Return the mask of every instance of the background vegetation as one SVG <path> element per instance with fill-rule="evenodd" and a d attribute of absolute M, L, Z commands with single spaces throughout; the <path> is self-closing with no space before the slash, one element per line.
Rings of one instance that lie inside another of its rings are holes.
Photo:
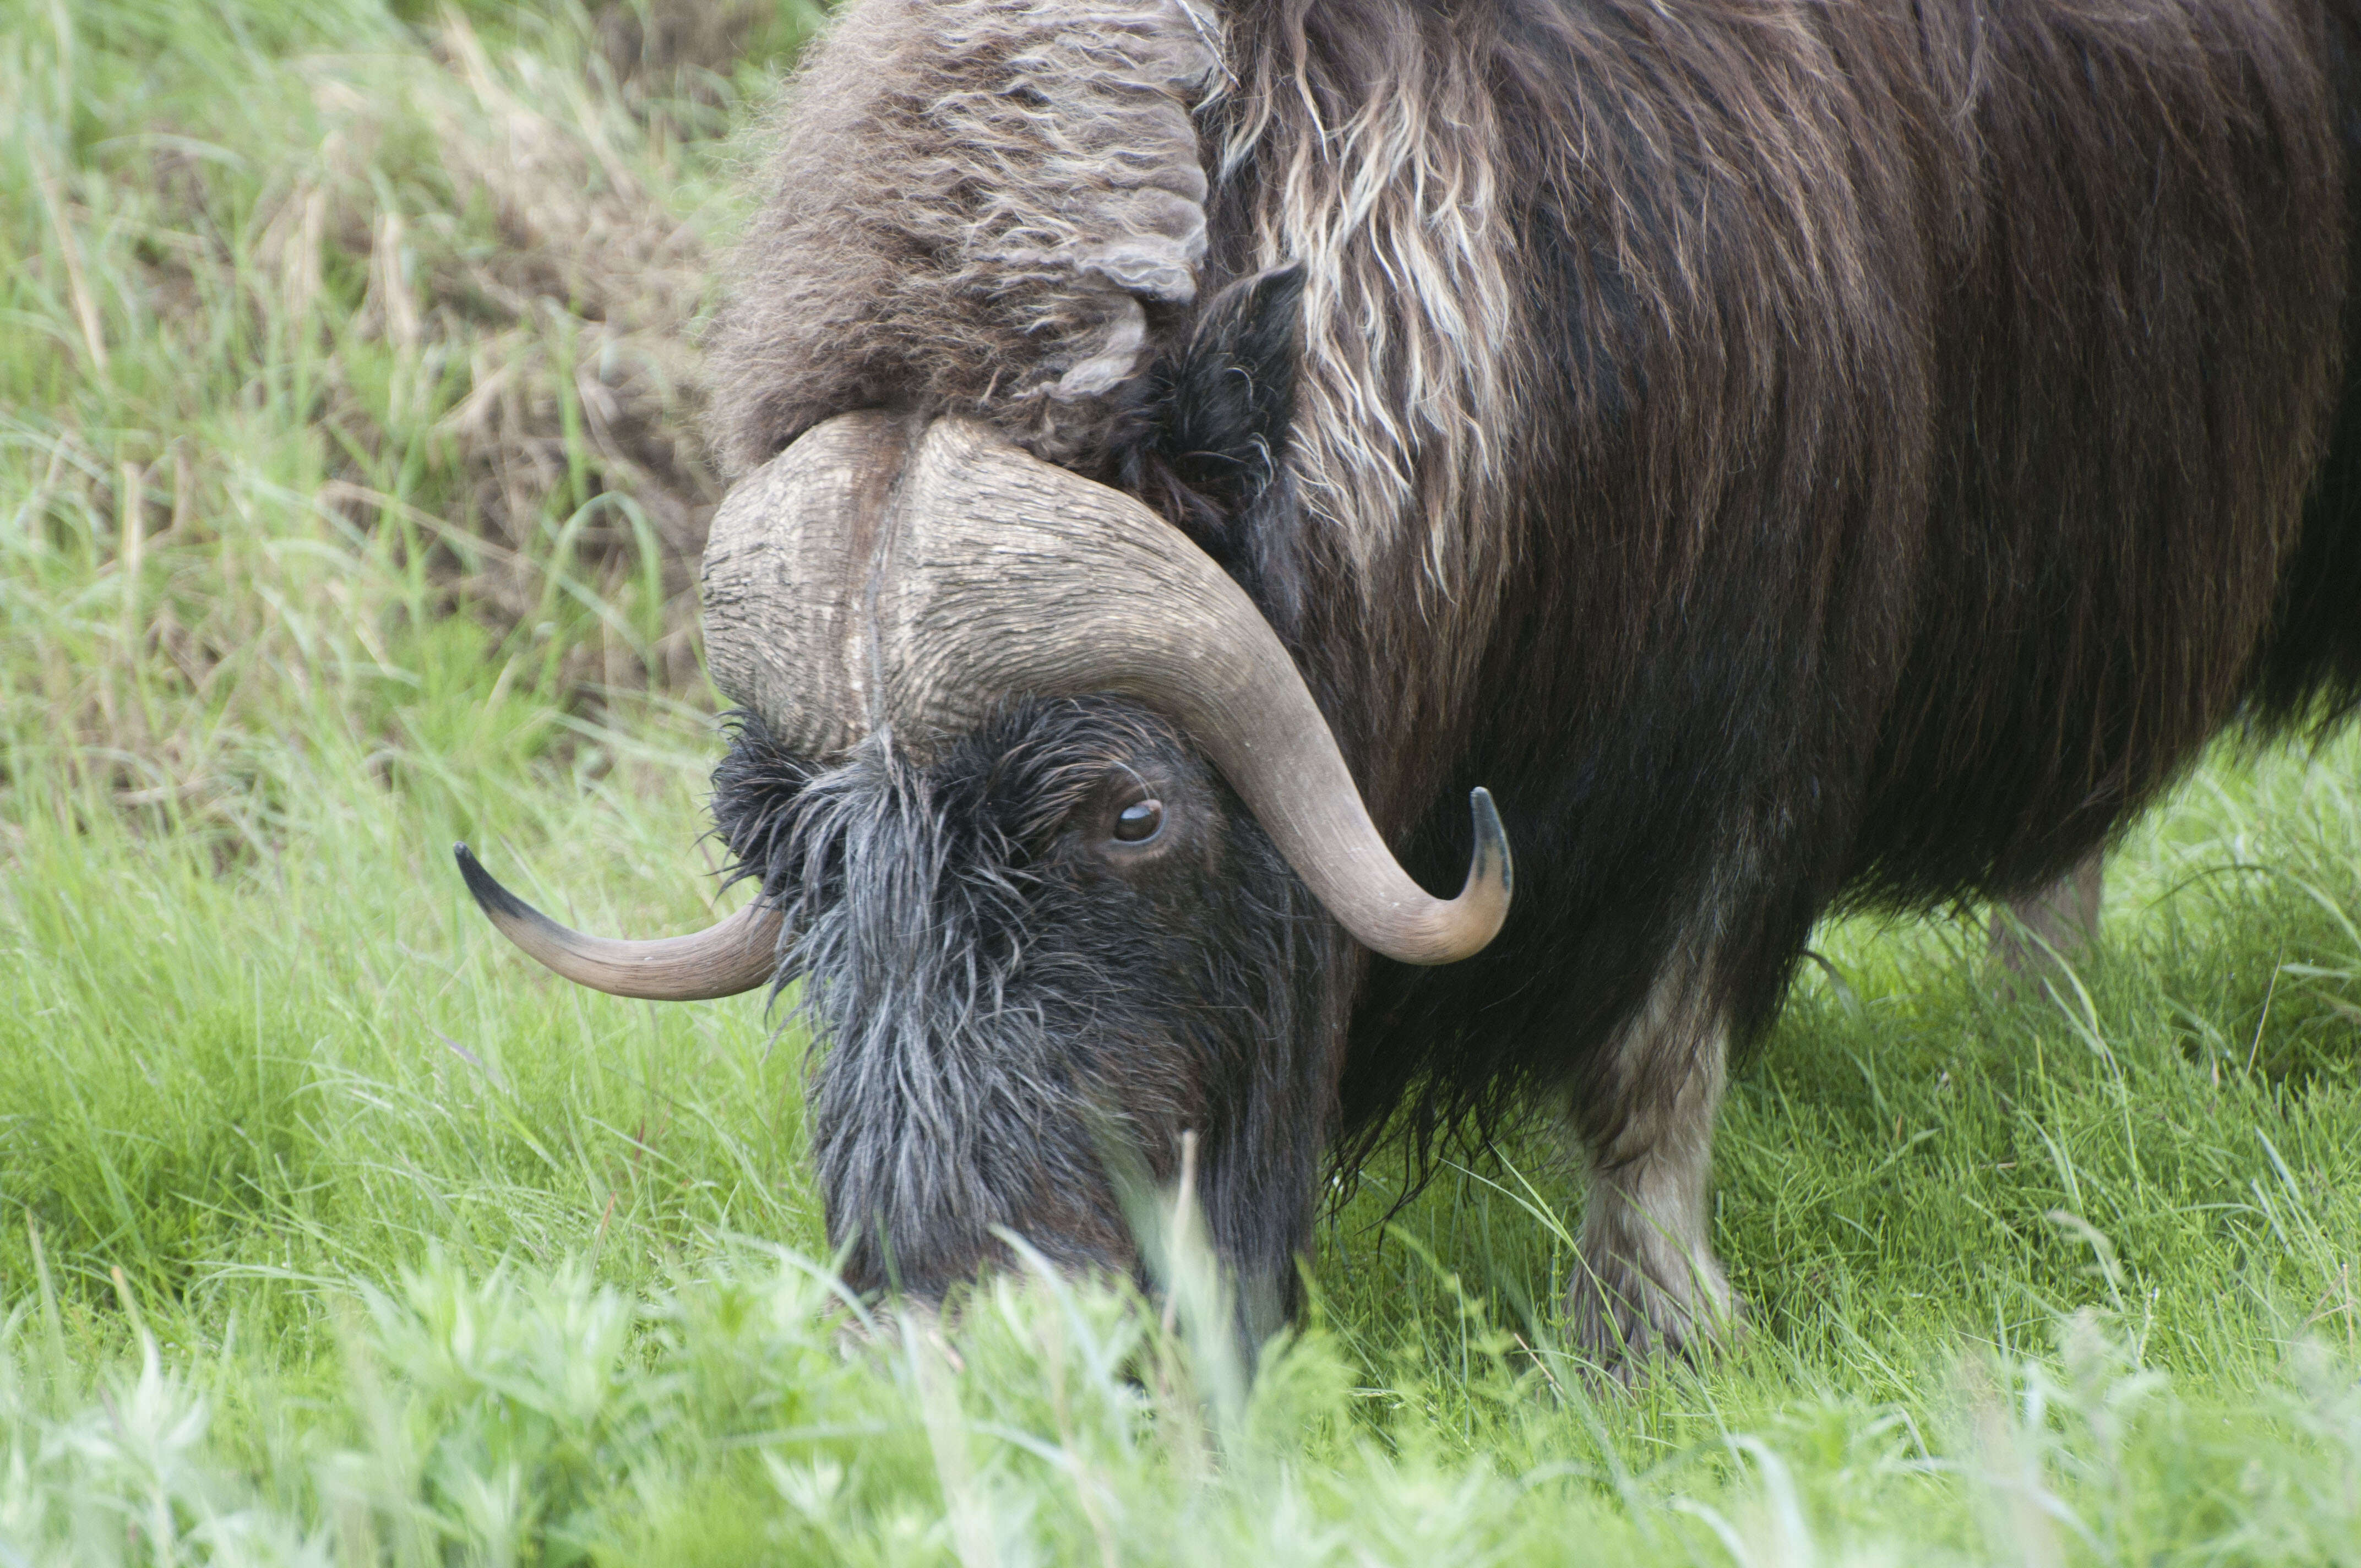
<path fill-rule="evenodd" d="M 694 327 L 752 185 L 750 125 L 815 15 L 781 3 L 427 7 L 396 0 L 0 0 L 0 1563 L 937 1562 L 2361 1563 L 2361 745 L 2218 758 L 2125 846 L 2101 949 L 2053 994 L 1996 995 L 1971 919 L 1830 929 L 1784 1022 L 1735 1086 L 1719 1147 L 1717 1240 L 1753 1311 L 1741 1354 L 1627 1391 L 1593 1381 L 1562 1347 L 1555 1310 L 1578 1184 L 1543 1136 L 1457 1167 L 1396 1214 L 1399 1172 L 1381 1163 L 1323 1234 L 1312 1320 L 1245 1387 L 1182 1237 L 1175 1315 L 1042 1279 L 993 1286 L 948 1335 L 904 1321 L 850 1334 L 804 1170 L 799 1036 L 775 1035 L 756 1000 L 669 1010 L 588 996 L 516 960 L 467 906 L 445 847 L 467 836 L 523 888 L 592 928 L 681 929 L 714 913 L 698 793 L 713 744 L 688 582 L 716 487 L 697 444 Z"/>

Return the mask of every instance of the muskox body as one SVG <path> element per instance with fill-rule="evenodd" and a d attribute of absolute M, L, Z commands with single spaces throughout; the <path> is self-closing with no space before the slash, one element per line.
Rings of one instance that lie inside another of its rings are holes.
<path fill-rule="evenodd" d="M 1694 1340 L 1730 1306 L 1705 1240 L 1706 1166 L 1728 1050 L 1773 1013 L 1815 919 L 1848 904 L 1909 909 L 2030 893 L 2082 863 L 2227 726 L 2323 723 L 2361 698 L 2361 403 L 2353 237 L 2361 203 L 2361 32 L 2344 0 L 1969 0 L 1818 5 L 1766 0 L 1247 0 L 1201 11 L 1148 0 L 861 0 L 819 49 L 786 115 L 779 177 L 716 342 L 718 446 L 743 473 L 849 408 L 955 413 L 1159 510 L 1241 583 L 1299 664 L 1380 829 L 1430 888 L 1466 867 L 1469 788 L 1492 790 L 1517 860 L 1514 906 L 1488 948 L 1444 968 L 1376 959 L 1331 924 L 1186 733 L 1137 701 L 1007 691 L 990 723 L 906 753 L 887 728 L 842 756 L 802 755 L 752 720 L 716 781 L 722 833 L 793 928 L 781 955 L 827 1041 L 812 1114 L 832 1224 L 860 1280 L 937 1288 L 999 1255 L 1004 1224 L 1065 1261 L 1134 1266 L 1110 1166 L 1172 1178 L 1184 1130 L 1204 1139 L 1198 1185 L 1215 1242 L 1269 1311 L 1287 1310 L 1325 1157 L 1356 1160 L 1406 1105 L 1413 1131 L 1536 1103 L 1567 1118 L 1594 1171 L 1574 1304 L 1601 1355 Z M 1193 833 L 1151 867 L 1104 838 L 1144 775 Z"/>

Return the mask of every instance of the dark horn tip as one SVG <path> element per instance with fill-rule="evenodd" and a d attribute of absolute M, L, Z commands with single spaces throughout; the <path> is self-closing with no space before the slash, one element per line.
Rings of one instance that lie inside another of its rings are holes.
<path fill-rule="evenodd" d="M 510 892 L 484 868 L 465 841 L 454 844 L 454 855 L 469 892 L 478 905 L 488 916 L 533 919 L 538 914 Z"/>
<path fill-rule="evenodd" d="M 1470 869 L 1470 882 L 1496 880 L 1504 895 L 1513 892 L 1513 864 L 1509 843 L 1495 803 L 1488 789 L 1479 785 L 1471 792 L 1470 802 L 1476 844 Z"/>

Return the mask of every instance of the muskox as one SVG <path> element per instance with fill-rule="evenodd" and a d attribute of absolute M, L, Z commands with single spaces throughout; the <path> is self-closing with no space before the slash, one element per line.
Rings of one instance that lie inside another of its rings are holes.
<path fill-rule="evenodd" d="M 809 1121 L 831 1226 L 854 1284 L 934 1293 L 1004 1256 L 1005 1233 L 1073 1267 L 1137 1268 L 1115 1172 L 1170 1180 L 1193 1134 L 1196 1201 L 1258 1328 L 1289 1311 L 1323 1173 L 1374 1145 L 1547 1107 L 1587 1150 L 1591 1180 L 1570 1308 L 1603 1363 L 1701 1345 L 1733 1320 L 1706 1227 L 1710 1136 L 1730 1052 L 1771 1017 L 1822 914 L 2026 897 L 2076 872 L 2227 725 L 2274 734 L 2330 724 L 2361 702 L 2361 8 L 2326 0 L 856 0 L 796 79 L 768 203 L 745 241 L 711 347 L 714 443 L 738 480 L 708 548 L 706 623 L 714 679 L 740 709 L 712 797 L 718 831 L 759 897 L 715 931 L 660 943 L 600 942 L 547 924 L 461 859 L 493 919 L 562 974 L 621 994 L 691 997 L 794 981 L 818 1042 Z"/>

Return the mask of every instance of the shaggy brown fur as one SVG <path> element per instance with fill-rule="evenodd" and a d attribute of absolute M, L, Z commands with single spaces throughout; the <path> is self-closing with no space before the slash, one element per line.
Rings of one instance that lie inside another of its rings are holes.
<path fill-rule="evenodd" d="M 717 444 L 733 477 L 760 463 L 817 421 L 851 407 L 907 406 L 986 416 L 1043 457 L 1072 461 L 1104 449 L 1116 402 L 1108 396 L 1145 367 L 1149 310 L 1165 318 L 1195 297 L 1206 187 L 1189 113 L 1217 82 L 1217 19 L 1184 0 L 874 0 L 852 9 L 814 52 L 793 90 L 771 200 L 741 253 L 740 282 L 715 336 Z"/>
<path fill-rule="evenodd" d="M 745 289 L 719 343 L 722 444 L 742 468 L 820 416 L 860 404 L 976 409 L 1087 474 L 1125 473 L 1125 388 L 1104 379 L 1183 340 L 1193 298 L 1283 262 L 1303 268 L 1294 421 L 1279 482 L 1222 531 L 1191 519 L 1290 640 L 1384 828 L 1432 886 L 1465 865 L 1465 791 L 1491 785 L 1518 853 L 1517 908 L 1492 950 L 1452 969 L 1412 971 L 1335 945 L 1320 1039 L 1335 1080 L 1327 1122 L 1350 1161 L 1410 1097 L 1421 1136 L 1459 1115 L 1562 1096 L 1609 1193 L 1664 1191 L 1654 1221 L 1703 1279 L 1702 1165 L 1723 1046 L 1770 1016 L 1814 919 L 1842 900 L 1909 907 L 2030 891 L 2088 856 L 2246 707 L 2275 725 L 2320 717 L 2361 695 L 2361 402 L 2345 389 L 2361 116 L 2352 0 L 1239 0 L 1215 18 L 1108 0 L 863 0 L 806 77 L 773 210 L 748 246 Z M 1600 1318 L 1685 1339 L 1693 1310 L 1628 1219 L 1594 1209 Z M 1083 259 L 1118 232 L 1116 192 L 1194 201 L 1202 173 L 1207 240 L 1161 205 L 1156 266 L 1133 277 Z M 1037 149 L 1117 115 L 1137 158 L 1064 160 Z M 1009 241 L 1071 210 L 1072 236 Z M 1186 40 L 1224 46 L 1210 75 Z"/>

